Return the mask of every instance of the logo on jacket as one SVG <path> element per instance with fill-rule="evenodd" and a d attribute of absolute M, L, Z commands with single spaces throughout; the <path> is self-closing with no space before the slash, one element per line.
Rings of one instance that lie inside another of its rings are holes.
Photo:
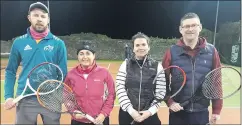
<path fill-rule="evenodd" d="M 205 65 L 207 62 L 205 59 L 204 61 Z"/>
<path fill-rule="evenodd" d="M 31 50 L 33 49 L 29 46 L 31 45 L 26 45 L 24 49 L 25 50 Z"/>
<path fill-rule="evenodd" d="M 55 46 L 53 46 L 47 45 L 49 46 L 45 46 L 44 49 L 45 51 L 49 51 L 49 52 L 53 51 L 54 47 Z"/>
<path fill-rule="evenodd" d="M 99 79 L 94 79 L 95 82 L 100 81 L 102 80 Z"/>

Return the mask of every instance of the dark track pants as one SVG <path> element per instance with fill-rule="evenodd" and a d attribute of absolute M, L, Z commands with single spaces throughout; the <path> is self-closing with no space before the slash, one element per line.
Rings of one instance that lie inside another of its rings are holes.
<path fill-rule="evenodd" d="M 207 125 L 205 124 L 209 123 L 209 111 L 207 110 L 199 112 L 194 112 L 190 113 L 185 111 L 182 111 L 170 113 L 169 118 L 169 125 Z"/>
<path fill-rule="evenodd" d="M 74 120 L 71 120 L 71 125 L 96 125 L 93 123 L 85 123 Z M 103 125 L 109 125 L 109 117 L 106 117 L 104 121 L 103 120 Z"/>
<path fill-rule="evenodd" d="M 133 118 L 128 114 L 130 113 L 123 111 L 120 107 L 119 114 L 119 125 L 130 125 L 133 120 Z M 150 117 L 143 121 L 144 122 L 138 123 L 137 122 L 133 125 L 161 125 L 161 121 L 159 119 L 157 114 L 154 114 L 154 115 Z"/>

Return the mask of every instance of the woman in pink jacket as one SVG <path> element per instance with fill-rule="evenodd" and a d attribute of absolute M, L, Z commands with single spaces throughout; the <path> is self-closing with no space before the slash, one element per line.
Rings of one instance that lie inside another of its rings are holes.
<path fill-rule="evenodd" d="M 99 66 L 96 64 L 95 57 L 95 51 L 91 49 L 89 45 L 84 45 L 83 47 L 78 49 L 77 52 L 79 64 L 76 67 L 69 71 L 65 79 L 65 83 L 71 87 L 75 95 L 78 104 L 83 111 L 84 112 L 95 118 L 95 119 L 94 123 L 93 123 L 84 117 L 79 114 L 73 114 L 72 117 L 71 124 L 74 125 L 79 125 L 100 124 L 109 125 L 109 117 L 110 113 L 112 110 L 114 105 L 115 95 L 115 89 L 114 80 L 113 80 L 111 75 L 107 69 Z"/>

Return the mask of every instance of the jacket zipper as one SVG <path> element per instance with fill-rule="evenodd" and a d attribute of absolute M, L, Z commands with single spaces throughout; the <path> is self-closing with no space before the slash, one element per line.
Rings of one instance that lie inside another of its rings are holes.
<path fill-rule="evenodd" d="M 85 87 L 86 85 L 86 89 L 85 92 L 87 96 L 88 85 L 87 87 L 87 80 L 85 80 L 85 85 L 86 83 Z"/>
<path fill-rule="evenodd" d="M 139 97 L 139 102 L 138 111 L 140 111 L 140 99 L 141 93 L 141 89 L 142 85 L 141 87 L 142 81 L 142 66 L 140 69 L 140 76 L 141 74 L 140 80 L 140 84 Z"/>
<path fill-rule="evenodd" d="M 86 93 L 85 97 L 86 101 L 86 105 L 89 106 L 89 99 L 86 99 L 86 97 L 90 97 L 88 95 L 88 84 L 87 83 L 89 75 L 90 77 L 91 72 L 90 72 L 87 77 L 88 78 L 84 78 L 85 80 L 85 95 Z"/>
<path fill-rule="evenodd" d="M 139 95 L 139 99 L 138 102 L 139 100 L 138 109 L 138 113 L 140 110 L 140 98 L 141 94 L 142 82 L 142 69 L 147 57 L 146 56 L 143 62 L 142 66 L 140 66 L 138 62 L 136 61 L 138 60 L 135 60 L 138 65 L 140 69 L 140 84 Z"/>
<path fill-rule="evenodd" d="M 93 72 L 90 72 L 87 77 L 87 78 L 83 77 L 85 81 L 85 91 L 86 97 L 85 95 L 86 102 L 88 106 L 89 102 L 89 99 L 86 99 L 87 96 L 88 98 L 87 94 L 88 96 L 88 84 L 87 84 L 88 76 L 89 78 L 92 73 Z M 82 76 L 80 73 L 79 76 Z"/>
<path fill-rule="evenodd" d="M 195 70 L 195 65 L 196 61 L 194 57 L 194 59 L 192 57 L 191 61 L 192 67 L 192 91 L 191 96 L 193 96 L 194 92 L 194 78 L 195 74 L 194 76 Z M 191 99 L 191 107 L 190 111 L 192 112 L 194 107 L 193 104 L 193 99 Z M 192 61 L 194 60 L 194 62 Z"/>

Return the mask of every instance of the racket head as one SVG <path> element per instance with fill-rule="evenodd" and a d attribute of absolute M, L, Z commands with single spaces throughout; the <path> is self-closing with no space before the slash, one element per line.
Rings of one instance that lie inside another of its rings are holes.
<path fill-rule="evenodd" d="M 56 80 L 46 80 L 38 87 L 37 92 L 37 98 L 41 106 L 42 106 L 54 112 L 61 113 L 68 113 L 74 111 L 77 107 L 78 106 L 71 88 L 67 85 L 60 81 Z"/>
<path fill-rule="evenodd" d="M 202 86 L 202 92 L 204 96 L 208 99 L 225 99 L 230 97 L 237 93 L 241 88 L 241 84 L 240 79 L 241 81 L 241 75 L 239 71 L 232 67 L 228 66 L 222 66 L 211 71 L 206 75 Z"/>
<path fill-rule="evenodd" d="M 170 91 L 166 93 L 169 94 L 169 98 L 172 98 L 176 96 L 183 88 L 186 82 L 186 74 L 182 68 L 178 66 L 174 65 L 172 65 L 170 66 L 166 68 L 165 68 L 159 72 L 156 76 L 153 81 L 153 85 L 154 84 L 159 80 L 159 76 L 162 74 L 167 74 L 165 75 L 166 77 L 166 82 L 169 82 L 169 89 L 166 91 Z M 176 83 L 180 85 L 179 89 L 174 92 L 171 92 L 171 85 Z M 154 98 L 158 101 L 163 101 L 167 99 L 167 97 L 165 97 L 162 99 L 161 99 L 157 97 Z"/>
<path fill-rule="evenodd" d="M 37 94 L 37 98 L 40 105 L 49 110 L 53 112 L 60 113 L 78 114 L 82 114 L 84 116 L 93 123 L 95 120 L 94 118 L 87 114 L 83 112 L 81 108 L 79 106 L 74 94 L 72 90 L 69 86 L 62 82 L 57 80 L 46 80 L 38 87 Z"/>
<path fill-rule="evenodd" d="M 63 73 L 59 66 L 58 66 L 55 64 L 48 62 L 44 62 L 40 64 L 39 64 L 32 69 L 29 73 L 27 78 L 26 83 L 28 86 L 30 90 L 26 90 L 25 93 L 26 94 L 30 94 L 32 92 L 36 93 L 37 89 L 41 83 L 42 83 L 47 80 L 51 79 L 60 80 L 58 81 L 63 81 Z"/>

